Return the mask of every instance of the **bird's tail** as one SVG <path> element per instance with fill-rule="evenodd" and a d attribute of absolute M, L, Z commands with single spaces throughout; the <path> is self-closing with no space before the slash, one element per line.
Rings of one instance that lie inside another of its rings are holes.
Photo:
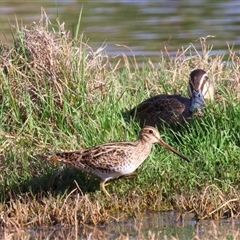
<path fill-rule="evenodd" d="M 49 160 L 53 162 L 55 162 L 62 161 L 55 155 L 53 156 L 51 156 Z"/>

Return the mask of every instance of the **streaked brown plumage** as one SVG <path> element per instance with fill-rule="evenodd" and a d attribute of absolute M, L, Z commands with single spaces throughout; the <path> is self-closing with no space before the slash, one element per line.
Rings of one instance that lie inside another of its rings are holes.
<path fill-rule="evenodd" d="M 209 79 L 205 71 L 201 69 L 196 69 L 190 73 L 190 77 L 188 87 L 188 94 L 190 98 L 186 98 L 179 94 L 169 95 L 165 94 L 157 95 L 146 100 L 141 103 L 130 111 L 130 116 L 139 122 L 141 127 L 146 125 L 153 126 L 157 126 L 160 130 L 164 123 L 165 123 L 171 126 L 175 125 L 177 123 L 181 123 L 192 118 L 193 114 L 202 115 L 201 111 L 204 105 L 204 99 L 214 99 L 214 85 Z"/>
<path fill-rule="evenodd" d="M 157 143 L 163 146 L 176 154 L 187 161 L 190 161 L 184 156 L 162 140 L 158 131 L 154 128 L 150 126 L 145 126 L 140 132 L 139 136 L 137 140 L 133 142 L 115 142 L 102 144 L 91 148 L 72 151 L 61 152 L 52 157 L 51 156 L 51 160 L 61 162 L 84 171 L 90 172 L 96 175 L 102 179 L 100 186 L 106 195 L 110 196 L 105 188 L 105 184 L 108 180 L 120 177 L 120 176 L 129 175 L 135 171 L 144 161 L 149 155 L 151 151 L 152 144 Z"/>

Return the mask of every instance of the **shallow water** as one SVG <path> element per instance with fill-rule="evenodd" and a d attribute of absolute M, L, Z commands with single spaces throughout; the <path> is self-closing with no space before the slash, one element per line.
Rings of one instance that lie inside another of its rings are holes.
<path fill-rule="evenodd" d="M 53 227 L 31 228 L 26 228 L 21 231 L 16 232 L 12 231 L 7 231 L 0 233 L 0 239 L 10 239 L 9 236 L 13 239 L 82 239 L 86 240 L 95 239 L 127 240 L 130 239 L 134 240 L 147 239 L 194 239 L 240 239 L 240 219 L 235 220 L 227 219 L 218 221 L 206 220 L 198 222 L 195 220 L 194 215 L 190 213 L 184 214 L 181 220 L 178 220 L 179 214 L 175 211 L 168 211 L 166 212 L 153 212 L 145 214 L 141 219 L 132 219 L 130 217 L 127 221 L 115 223 L 111 223 L 105 226 L 99 226 L 97 227 L 85 225 L 74 227 L 63 227 L 59 226 Z"/>
<path fill-rule="evenodd" d="M 200 46 L 195 41 L 201 37 L 212 35 L 216 37 L 208 39 L 208 44 L 215 44 L 212 53 L 224 53 L 227 49 L 226 41 L 231 45 L 235 44 L 235 49 L 238 50 L 240 46 L 240 38 L 239 34 L 240 26 L 240 1 L 236 0 L 222 1 L 191 1 L 187 0 L 179 1 L 175 0 L 167 1 L 140 0 L 142 1 L 126 0 L 85 1 L 63 0 L 57 0 L 55 1 L 28 1 L 27 4 L 23 1 L 5 1 L 0 4 L 0 20 L 1 24 L 0 33 L 0 40 L 4 42 L 11 42 L 12 40 L 10 25 L 16 26 L 15 18 L 17 18 L 20 25 L 30 27 L 33 21 L 39 22 L 40 17 L 41 7 L 43 7 L 52 22 L 59 16 L 61 22 L 65 22 L 65 29 L 75 32 L 80 9 L 83 7 L 83 11 L 80 32 L 84 32 L 90 46 L 95 50 L 100 47 L 103 43 L 107 45 L 106 49 L 108 56 L 115 56 L 123 53 L 129 56 L 133 54 L 141 61 L 150 57 L 153 62 L 157 62 L 167 42 L 169 52 L 174 53 L 183 46 L 186 47 L 191 43 L 195 43 L 199 50 Z M 123 46 L 116 46 L 116 44 L 124 45 L 128 46 L 131 50 Z"/>

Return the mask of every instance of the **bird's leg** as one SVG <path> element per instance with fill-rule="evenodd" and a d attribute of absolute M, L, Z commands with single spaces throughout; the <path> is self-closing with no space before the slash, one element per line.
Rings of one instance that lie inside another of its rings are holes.
<path fill-rule="evenodd" d="M 111 184 L 108 182 L 107 184 L 106 181 L 103 181 L 100 183 L 100 187 L 105 194 L 108 198 L 111 198 L 110 194 L 108 192 L 105 188 L 105 186 Z M 127 178 L 136 177 L 134 176 L 139 175 L 135 172 L 132 173 L 123 175 L 118 178 Z M 118 179 L 113 179 L 113 181 L 116 180 Z"/>
<path fill-rule="evenodd" d="M 100 183 L 100 187 L 105 194 L 108 198 L 111 198 L 110 194 L 109 194 L 105 188 L 105 181 L 103 181 Z M 107 186 L 109 184 L 108 182 Z"/>

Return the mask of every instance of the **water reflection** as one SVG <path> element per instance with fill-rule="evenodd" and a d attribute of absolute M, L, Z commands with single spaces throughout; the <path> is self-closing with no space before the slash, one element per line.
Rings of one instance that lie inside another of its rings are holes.
<path fill-rule="evenodd" d="M 185 214 L 181 221 L 177 221 L 178 217 L 178 213 L 174 211 L 167 212 L 149 213 L 144 215 L 142 219 L 130 219 L 126 221 L 117 223 L 113 223 L 106 226 L 101 226 L 97 227 L 88 225 L 72 227 L 63 227 L 59 226 L 55 227 L 47 227 L 23 229 L 16 232 L 5 231 L 0 237 L 3 239 L 9 239 L 10 234 L 12 239 L 19 239 L 23 237 L 26 239 L 92 239 L 111 239 L 122 240 L 135 239 L 139 240 L 146 239 L 218 239 L 226 239 L 226 237 L 230 239 L 238 239 L 240 236 L 239 230 L 240 224 L 240 220 L 229 220 L 213 221 L 207 220 L 200 222 L 198 222 L 194 219 L 192 214 Z"/>
<path fill-rule="evenodd" d="M 1 27 L 0 40 L 4 41 L 8 41 L 12 40 L 9 24 L 15 25 L 15 14 L 19 21 L 30 26 L 32 22 L 40 20 L 40 11 L 43 6 L 51 20 L 55 20 L 58 15 L 61 21 L 65 22 L 66 28 L 74 32 L 76 28 L 77 21 L 81 7 L 83 7 L 83 12 L 81 24 L 81 29 L 89 40 L 89 45 L 95 49 L 101 46 L 104 41 L 108 44 L 107 52 L 110 56 L 120 54 L 123 50 L 118 48 L 115 44 L 120 44 L 129 46 L 137 57 L 155 57 L 154 61 L 159 57 L 165 42 L 168 42 L 168 47 L 169 51 L 176 51 L 183 46 L 185 46 L 201 37 L 205 37 L 212 34 L 216 37 L 209 40 L 209 44 L 213 44 L 216 51 L 223 51 L 227 49 L 226 42 L 234 45 L 237 50 L 240 45 L 239 29 L 240 17 L 240 1 L 236 0 L 224 1 L 206 1 L 190 1 L 186 0 L 182 1 L 173 0 L 169 1 L 149 1 L 145 0 L 137 1 L 124 0 L 118 1 L 111 0 L 105 1 L 56 1 L 41 1 L 29 2 L 27 5 L 23 2 L 9 1 L 1 4 L 0 13 Z M 131 53 L 126 50 L 127 54 Z"/>

